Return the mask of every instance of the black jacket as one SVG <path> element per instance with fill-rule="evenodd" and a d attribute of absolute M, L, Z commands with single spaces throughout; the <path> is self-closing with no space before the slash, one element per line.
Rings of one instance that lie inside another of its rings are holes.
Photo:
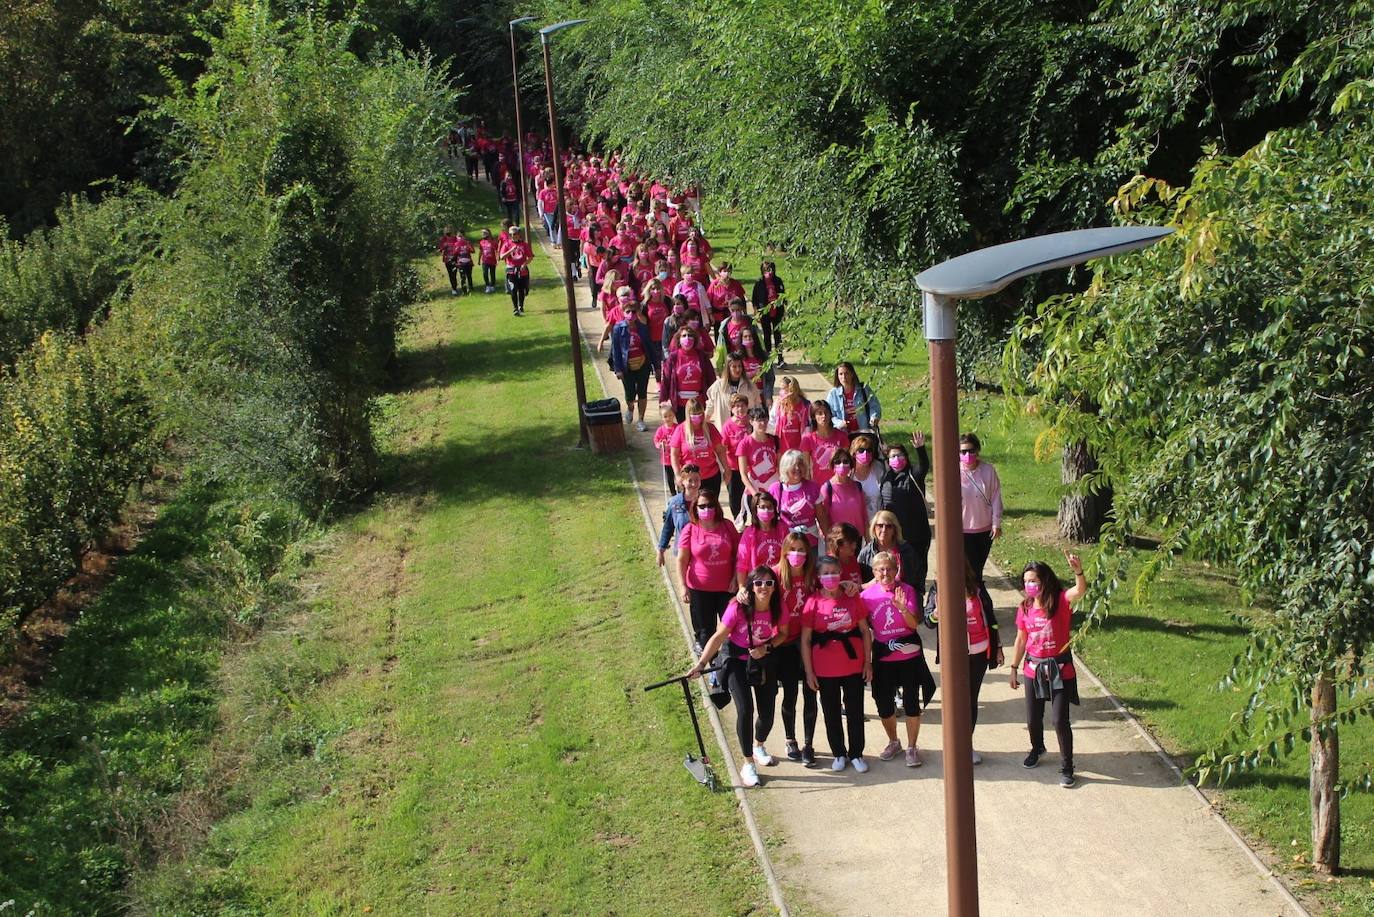
<path fill-rule="evenodd" d="M 903 537 L 919 555 L 924 556 L 928 550 L 931 539 L 925 496 L 925 480 L 930 468 L 928 453 L 924 446 L 916 450 L 916 460 L 901 472 L 895 472 L 888 466 L 884 465 L 880 482 L 880 498 L 883 508 L 892 512 L 896 515 L 901 526 Z"/>

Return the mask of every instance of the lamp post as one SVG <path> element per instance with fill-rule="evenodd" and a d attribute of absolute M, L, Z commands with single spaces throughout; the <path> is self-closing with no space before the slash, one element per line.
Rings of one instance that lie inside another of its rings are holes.
<path fill-rule="evenodd" d="M 522 221 L 527 239 L 532 238 L 529 222 L 528 196 L 525 185 L 526 178 L 523 151 L 523 136 L 515 29 L 517 25 L 533 21 L 535 17 L 527 16 L 509 20 L 509 26 L 513 81 L 517 143 L 516 185 L 520 194 L 522 209 Z"/>
<path fill-rule="evenodd" d="M 565 29 L 585 23 L 585 18 L 560 22 L 540 29 L 545 77 L 553 171 L 558 203 L 555 218 L 566 224 L 566 212 L 563 169 L 559 149 L 556 111 L 552 75 L 550 48 L 550 37 Z M 577 414 L 579 421 L 579 447 L 586 447 L 588 440 L 588 431 L 583 409 L 586 399 L 581 348 L 580 344 L 570 246 L 565 241 L 560 250 L 563 257 L 563 270 L 577 402 Z"/>
<path fill-rule="evenodd" d="M 950 259 L 921 273 L 915 280 L 923 292 L 924 330 L 930 349 L 932 417 L 932 450 L 934 463 L 937 555 L 938 613 L 945 626 L 939 629 L 943 706 L 941 719 L 944 754 L 948 914 L 952 917 L 977 917 L 979 910 L 967 640 L 962 603 L 965 561 L 962 536 L 961 493 L 958 456 L 958 410 L 955 357 L 958 300 L 989 296 L 1025 276 L 1149 246 L 1173 231 L 1163 227 L 1112 227 L 1062 232 L 989 247 Z"/>

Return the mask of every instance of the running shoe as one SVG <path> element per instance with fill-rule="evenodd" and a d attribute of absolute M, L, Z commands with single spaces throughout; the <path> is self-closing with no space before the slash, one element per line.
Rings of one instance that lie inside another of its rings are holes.
<path fill-rule="evenodd" d="M 907 767 L 920 767 L 923 763 L 916 746 L 912 746 L 905 750 L 905 763 Z"/>
<path fill-rule="evenodd" d="M 817 764 L 816 757 L 812 746 L 809 745 L 802 748 L 801 753 L 801 759 L 805 767 L 810 768 L 814 768 Z"/>
<path fill-rule="evenodd" d="M 636 429 L 640 432 L 647 432 L 647 427 L 645 420 L 639 420 L 636 424 Z"/>
<path fill-rule="evenodd" d="M 754 764 L 750 763 L 745 763 L 740 770 L 741 781 L 744 787 L 750 788 L 759 786 L 759 778 Z"/>
<path fill-rule="evenodd" d="M 1027 755 L 1023 761 L 1023 767 L 1029 769 L 1037 767 L 1043 752 L 1032 750 Z"/>
<path fill-rule="evenodd" d="M 883 750 L 879 753 L 879 758 L 884 761 L 891 760 L 896 754 L 902 750 L 902 743 L 898 740 L 894 739 L 885 746 Z"/>
<path fill-rule="evenodd" d="M 756 764 L 763 766 L 771 766 L 776 763 L 775 759 L 767 752 L 764 746 L 760 744 L 755 744 L 753 751 L 753 758 Z"/>
<path fill-rule="evenodd" d="M 804 758 L 796 740 L 791 739 L 786 740 L 786 747 L 785 754 L 788 759 L 794 761 L 800 761 Z"/>
<path fill-rule="evenodd" d="M 456 289 L 451 289 L 451 295 L 456 297 L 456 296 L 460 295 L 458 290 Z"/>
<path fill-rule="evenodd" d="M 842 756 L 837 756 L 832 759 L 831 769 L 835 772 L 843 771 L 847 765 L 848 761 L 846 757 Z"/>
<path fill-rule="evenodd" d="M 869 769 L 867 762 L 861 757 L 855 757 L 851 762 L 855 771 L 860 774 L 867 773 Z"/>
<path fill-rule="evenodd" d="M 972 763 L 976 766 L 981 764 L 983 760 L 981 754 L 974 750 L 972 752 Z"/>
<path fill-rule="evenodd" d="M 1068 788 L 1072 788 L 1076 783 L 1075 774 L 1071 771 L 1063 771 L 1061 773 L 1059 782 L 1061 787 Z"/>
<path fill-rule="evenodd" d="M 633 410 L 627 410 L 625 416 L 625 422 L 628 426 L 633 420 Z"/>

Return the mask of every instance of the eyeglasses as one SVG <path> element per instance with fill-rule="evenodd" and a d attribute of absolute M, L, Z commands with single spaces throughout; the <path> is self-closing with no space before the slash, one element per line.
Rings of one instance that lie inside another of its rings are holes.
<path fill-rule="evenodd" d="M 752 584 L 755 588 L 773 587 L 775 585 L 775 581 L 770 579 L 771 580 L 754 580 Z"/>

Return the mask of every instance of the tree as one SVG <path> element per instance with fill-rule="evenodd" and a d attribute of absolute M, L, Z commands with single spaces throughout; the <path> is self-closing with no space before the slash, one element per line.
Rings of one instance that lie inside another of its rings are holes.
<path fill-rule="evenodd" d="M 1374 699 L 1364 694 L 1374 622 L 1374 404 L 1374 317 L 1367 300 L 1374 277 L 1374 121 L 1354 90 L 1336 97 L 1336 123 L 1275 131 L 1240 157 L 1207 157 L 1186 190 L 1144 177 L 1126 186 L 1115 202 L 1124 219 L 1175 225 L 1177 235 L 1144 254 L 1100 264 L 1086 294 L 1051 299 L 1015 335 L 1008 353 L 1009 373 L 1025 376 L 1032 405 L 1062 436 L 1089 444 L 1116 487 L 1116 520 L 1108 529 L 1103 573 L 1110 589 L 1122 581 L 1125 539 L 1141 529 L 1163 534 L 1162 545 L 1139 578 L 1142 585 L 1178 551 L 1233 566 L 1255 609 L 1245 618 L 1253 637 L 1227 681 L 1245 686 L 1249 697 L 1228 735 L 1196 761 L 1196 775 L 1204 782 L 1273 761 L 1303 741 L 1310 744 L 1313 862 L 1320 871 L 1339 869 L 1339 794 L 1374 784 L 1368 771 L 1340 777 L 1337 726 L 1374 713 Z M 1091 392 L 1098 410 L 1084 410 L 1082 394 Z"/>

